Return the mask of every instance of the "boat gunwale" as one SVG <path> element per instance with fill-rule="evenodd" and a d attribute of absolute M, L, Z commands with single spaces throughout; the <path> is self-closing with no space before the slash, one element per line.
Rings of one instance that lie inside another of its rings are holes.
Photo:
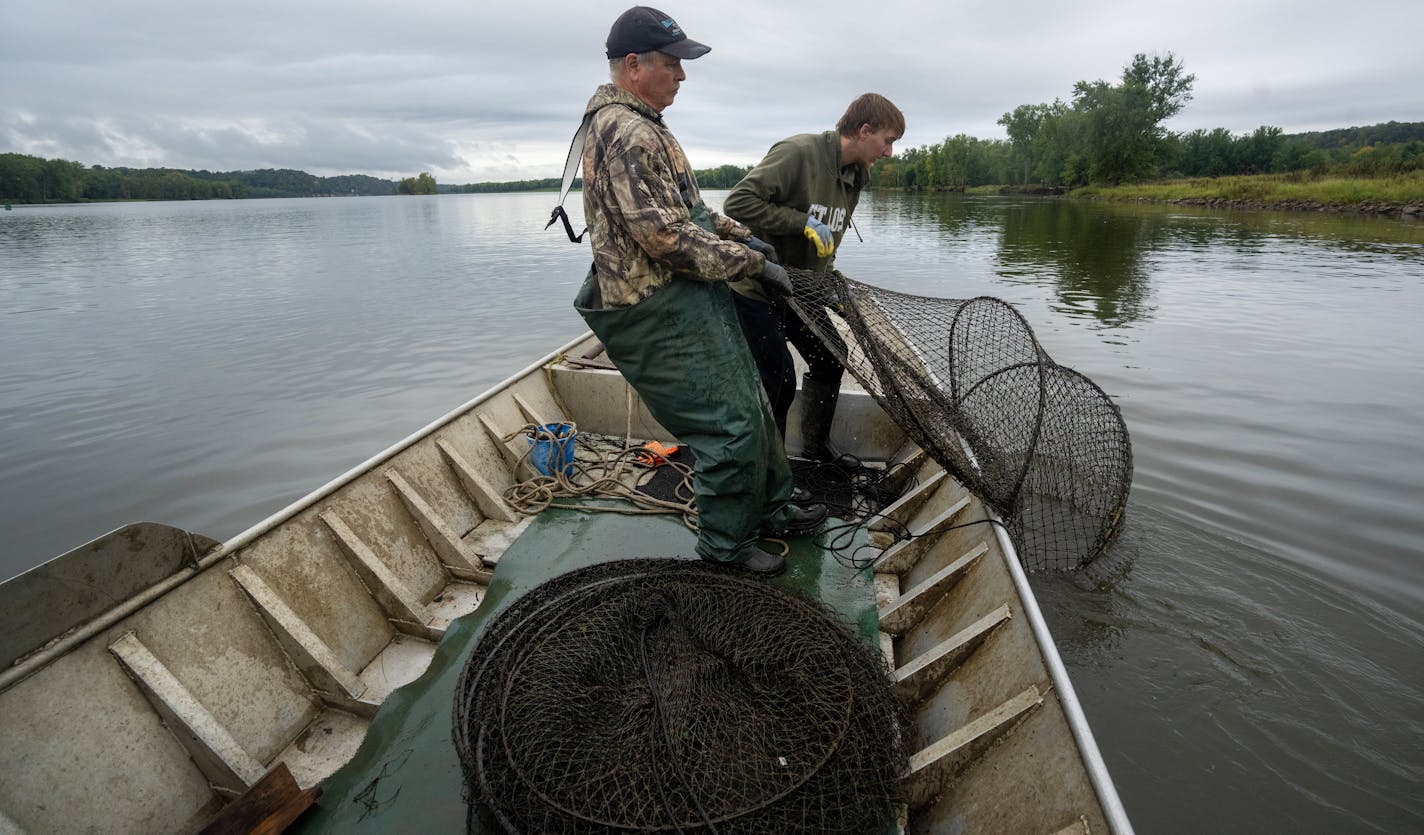
<path fill-rule="evenodd" d="M 0 692 L 31 676 L 84 642 L 202 573 L 225 558 L 231 556 L 256 540 L 437 431 L 541 368 L 565 355 L 577 345 L 590 339 L 593 335 L 589 330 L 585 332 L 490 387 L 464 403 L 225 541 L 190 565 L 134 595 L 109 610 L 57 637 L 0 672 Z"/>
<path fill-rule="evenodd" d="M 1058 696 L 1058 701 L 1075 741 L 1084 766 L 1111 831 L 1120 835 L 1133 835 L 1134 831 L 1097 744 L 1045 619 L 1038 605 L 1016 551 L 999 514 L 985 506 L 1008 571 L 1019 597 L 1022 608 Z"/>
<path fill-rule="evenodd" d="M 1038 604 L 1014 544 L 1000 515 L 986 503 L 982 503 L 984 511 L 991 520 L 997 543 L 1043 662 L 1058 695 L 1058 701 L 1110 830 L 1119 835 L 1133 835 L 1134 831 L 1106 765 L 1046 621 Z M 961 448 L 973 466 L 979 467 L 977 457 L 965 438 L 956 433 Z"/>

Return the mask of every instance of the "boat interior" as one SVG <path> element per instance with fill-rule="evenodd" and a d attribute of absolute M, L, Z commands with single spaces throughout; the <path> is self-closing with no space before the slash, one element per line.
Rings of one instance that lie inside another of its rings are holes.
<path fill-rule="evenodd" d="M 524 427 L 571 421 L 580 433 L 627 442 L 671 441 L 590 336 L 586 335 L 225 543 L 159 531 L 70 553 L 0 588 L 0 605 L 26 617 L 5 620 L 0 694 L 0 832 L 185 832 L 199 829 L 280 765 L 304 788 L 321 786 L 321 796 L 294 824 L 305 831 L 457 831 L 467 825 L 467 800 L 450 732 L 451 694 L 463 660 L 491 617 L 519 594 L 559 574 L 604 560 L 654 556 L 692 559 L 694 536 L 677 516 L 633 516 L 553 508 L 528 516 L 505 500 L 505 491 L 531 474 Z M 818 597 L 879 647 L 912 719 L 903 807 L 886 832 L 1097 832 L 1125 830 L 1117 801 L 1007 537 L 982 503 L 906 437 L 865 392 L 846 387 L 832 440 L 892 479 L 898 496 L 855 532 L 853 565 L 810 537 L 789 542 L 787 574 L 768 581 Z"/>

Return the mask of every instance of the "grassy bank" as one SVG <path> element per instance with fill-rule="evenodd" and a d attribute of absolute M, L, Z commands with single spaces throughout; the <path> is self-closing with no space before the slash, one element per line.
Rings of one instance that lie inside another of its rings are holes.
<path fill-rule="evenodd" d="M 1367 178 L 1327 175 L 1315 176 L 1303 171 L 1285 174 L 1185 179 L 1115 186 L 1087 186 L 1070 191 L 1068 196 L 1114 201 L 1168 202 L 1201 205 L 1222 205 L 1261 208 L 1279 208 L 1416 214 L 1424 210 L 1424 170 L 1397 175 Z"/>

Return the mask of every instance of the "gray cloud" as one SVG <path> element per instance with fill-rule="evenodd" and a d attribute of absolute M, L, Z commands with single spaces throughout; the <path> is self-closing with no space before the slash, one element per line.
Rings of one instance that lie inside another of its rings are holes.
<path fill-rule="evenodd" d="M 438 0 L 376 5 L 325 0 L 232 0 L 218 5 L 145 0 L 116 3 L 50 0 L 44 3 L 10 3 L 0 37 L 0 149 L 107 165 L 159 165 L 216 170 L 285 166 L 320 173 L 369 173 L 390 178 L 429 169 L 445 182 L 556 176 L 586 97 L 607 77 L 601 42 L 622 6 L 567 2 L 520 4 Z M 714 6 L 662 7 L 714 52 L 687 65 L 689 77 L 667 117 L 697 166 L 752 162 L 784 134 L 830 128 L 850 97 L 868 90 L 884 92 L 906 111 L 910 128 L 901 146 L 927 144 L 957 133 L 1002 138 L 996 118 L 1017 105 L 1067 99 L 1076 80 L 1115 79 L 1134 52 L 1174 52 L 1197 77 L 1194 100 L 1170 125 L 1175 130 L 1222 127 L 1241 133 L 1265 123 L 1295 131 L 1424 118 L 1424 58 L 1414 42 L 1424 25 L 1424 3 L 1386 0 L 1360 15 L 1288 0 L 1249 3 L 1203 0 L 1188 8 L 1102 0 L 1074 4 L 1029 0 L 1010 5 L 920 2 L 795 2 L 770 6 L 750 0 L 726 0 Z"/>

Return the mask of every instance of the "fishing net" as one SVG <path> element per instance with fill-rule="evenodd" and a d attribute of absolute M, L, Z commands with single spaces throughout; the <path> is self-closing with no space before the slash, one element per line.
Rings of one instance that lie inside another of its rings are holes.
<path fill-rule="evenodd" d="M 475 648 L 456 687 L 453 738 L 464 770 L 471 832 L 496 826 L 517 833 L 685 832 L 690 833 L 859 833 L 888 831 L 898 799 L 898 776 L 904 772 L 903 722 L 881 657 L 871 643 L 847 630 L 823 605 L 739 572 L 686 560 L 644 559 L 606 563 L 566 574 L 533 589 L 493 620 Z"/>
<path fill-rule="evenodd" d="M 792 306 L 907 435 L 1001 516 L 1026 570 L 1079 568 L 1102 553 L 1120 531 L 1132 475 L 1131 442 L 1119 409 L 1101 389 L 1084 375 L 1054 362 L 1041 347 L 1025 319 L 1008 303 L 989 297 L 956 300 L 904 294 L 857 282 L 838 272 L 787 269 L 797 290 Z"/>

